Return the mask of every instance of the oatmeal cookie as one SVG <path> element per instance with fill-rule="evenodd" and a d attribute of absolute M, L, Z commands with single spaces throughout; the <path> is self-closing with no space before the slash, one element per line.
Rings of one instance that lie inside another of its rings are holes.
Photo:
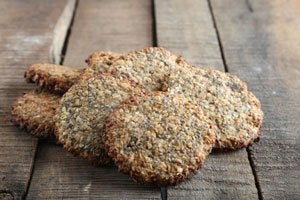
<path fill-rule="evenodd" d="M 55 128 L 53 117 L 55 113 L 55 109 L 58 107 L 61 96 L 42 91 L 33 91 L 29 92 L 18 98 L 12 106 L 12 112 L 11 110 L 12 117 L 12 121 L 16 124 L 30 132 L 33 135 L 40 138 L 53 138 L 54 126 Z"/>
<path fill-rule="evenodd" d="M 263 114 L 259 100 L 250 92 L 248 90 L 246 84 L 237 77 L 228 73 L 224 73 L 213 69 L 202 69 L 194 67 L 188 70 L 182 69 L 177 70 L 172 73 L 168 82 L 168 92 L 175 94 L 182 94 L 191 99 L 192 99 L 200 105 L 204 112 L 213 122 L 215 126 L 217 135 L 216 148 L 223 149 L 236 149 L 248 146 L 254 142 L 259 137 L 260 129 L 262 124 Z"/>
<path fill-rule="evenodd" d="M 108 165 L 112 162 L 105 152 L 104 148 L 104 144 L 102 140 L 103 128 L 105 120 L 109 113 L 125 99 L 132 95 L 138 94 L 142 92 L 142 89 L 132 81 L 121 76 L 116 77 L 110 74 L 99 74 L 85 81 L 74 85 L 64 94 L 56 111 L 55 119 L 56 125 L 56 129 L 55 133 L 59 142 L 63 144 L 66 150 L 87 159 L 96 165 Z"/>
<path fill-rule="evenodd" d="M 208 118 L 204 116 L 201 108 L 189 100 L 180 95 L 173 95 L 161 92 L 157 92 L 144 95 L 134 96 L 126 100 L 108 116 L 106 127 L 106 133 L 104 137 L 106 149 L 108 153 L 112 158 L 120 171 L 131 175 L 136 181 L 147 183 L 153 183 L 159 185 L 175 185 L 187 178 L 189 174 L 196 171 L 203 163 L 206 157 L 210 153 L 215 141 L 215 134 L 212 127 L 212 123 Z"/>
<path fill-rule="evenodd" d="M 29 66 L 26 71 L 25 70 L 24 76 L 27 82 L 31 82 L 36 83 L 39 87 L 49 89 L 47 90 L 52 91 L 58 93 L 63 93 L 66 91 L 77 81 L 78 77 L 82 71 L 82 69 L 64 66 L 60 65 L 48 64 L 34 64 L 30 66 Z"/>

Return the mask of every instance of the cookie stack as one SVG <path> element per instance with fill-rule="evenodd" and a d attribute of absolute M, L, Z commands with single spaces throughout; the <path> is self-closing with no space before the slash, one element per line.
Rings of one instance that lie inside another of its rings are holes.
<path fill-rule="evenodd" d="M 134 51 L 123 55 L 107 52 L 95 52 L 86 61 L 88 65 L 85 69 L 79 69 L 63 66 L 47 64 L 36 64 L 29 67 L 25 73 L 26 81 L 38 83 L 39 89 L 28 93 L 16 100 L 12 107 L 13 121 L 23 127 L 37 137 L 56 137 L 58 142 L 62 144 L 67 151 L 84 158 L 99 166 L 106 166 L 115 165 L 123 172 L 132 176 L 135 180 L 146 183 L 153 183 L 159 185 L 175 185 L 186 179 L 188 175 L 200 168 L 212 148 L 223 149 L 237 149 L 246 147 L 258 139 L 263 117 L 259 100 L 248 90 L 246 84 L 233 75 L 215 70 L 195 67 L 187 63 L 183 58 L 172 53 L 165 49 L 152 47 Z"/>

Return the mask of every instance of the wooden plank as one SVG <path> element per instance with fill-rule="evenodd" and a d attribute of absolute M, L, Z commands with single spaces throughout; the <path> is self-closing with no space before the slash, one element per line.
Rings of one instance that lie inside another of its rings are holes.
<path fill-rule="evenodd" d="M 66 198 L 71 199 L 151 199 L 160 199 L 160 194 L 158 188 L 145 185 L 141 185 L 132 181 L 128 176 L 120 173 L 116 168 L 108 167 L 95 167 L 91 165 L 86 160 L 74 157 L 73 155 L 63 150 L 62 146 L 58 146 L 54 143 L 50 143 L 45 141 L 45 143 L 41 143 L 37 156 L 34 172 L 28 196 L 28 199 L 62 199 Z"/>
<path fill-rule="evenodd" d="M 219 44 L 216 35 L 210 12 L 206 1 L 200 1 L 192 0 L 182 1 L 178 0 L 172 1 L 155 0 L 155 8 L 157 40 L 158 46 L 165 47 L 183 56 L 189 62 L 194 65 L 211 66 L 219 70 L 224 70 L 223 64 L 219 49 Z"/>
<path fill-rule="evenodd" d="M 158 46 L 166 47 L 186 57 L 188 61 L 191 60 L 193 64 L 204 65 L 210 65 L 220 70 L 224 70 L 224 67 L 216 33 L 214 28 L 212 19 L 207 1 L 185 0 L 186 1 L 176 0 L 157 0 L 155 3 L 155 10 L 157 26 L 157 36 Z M 199 173 L 188 181 L 178 186 L 167 188 L 167 193 L 168 199 L 258 199 L 257 190 L 246 150 L 242 149 L 243 150 L 219 153 L 214 152 L 208 158 Z"/>
<path fill-rule="evenodd" d="M 135 183 L 127 175 L 123 175 L 114 168 L 94 167 L 84 160 L 78 157 L 74 157 L 69 153 L 63 150 L 61 146 L 44 142 L 40 147 L 37 157 L 31 184 L 29 190 L 28 199 L 57 199 L 68 198 L 91 199 L 160 199 L 161 194 L 159 188 Z M 101 1 L 91 0 L 79 2 L 69 40 L 69 44 L 64 64 L 72 66 L 84 66 L 84 61 L 91 52 L 97 50 L 128 51 L 134 49 L 152 45 L 152 30 L 151 1 L 130 0 L 130 1 L 105 0 Z"/>
<path fill-rule="evenodd" d="M 266 0 L 240 1 L 230 0 L 222 1 L 212 0 L 212 5 L 223 46 L 224 53 L 229 71 L 239 76 L 248 82 L 249 87 L 260 98 L 265 116 L 261 139 L 259 143 L 250 148 L 255 169 L 261 192 L 261 198 L 266 199 L 300 199 L 300 100 L 300 69 L 299 65 L 300 61 L 300 39 L 299 35 L 300 31 L 300 2 L 296 0 L 286 2 L 278 0 L 270 1 Z"/>
<path fill-rule="evenodd" d="M 64 63 L 66 64 L 82 67 L 86 65 L 84 61 L 92 52 L 99 50 L 105 50 L 118 52 L 122 53 L 136 49 L 152 46 L 152 25 L 151 4 L 151 0 L 137 1 L 139 0 L 119 1 L 113 0 L 89 1 L 91 0 L 79 3 L 79 8 L 76 14 L 76 23 L 74 25 L 67 49 L 67 55 Z M 74 35 L 79 37 L 72 36 Z"/>
<path fill-rule="evenodd" d="M 26 195 L 27 189 L 31 174 L 37 144 L 37 140 L 12 125 L 9 120 L 10 106 L 17 96 L 26 90 L 33 87 L 25 83 L 23 76 L 24 71 L 27 65 L 37 62 L 49 62 L 48 50 L 52 40 L 54 27 L 67 1 L 53 1 L 47 0 L 40 2 L 29 0 L 25 1 L 21 0 L 13 0 L 11 1 L 0 1 L 1 14 L 0 21 L 0 71 L 0 125 L 0 199 L 21 199 Z"/>

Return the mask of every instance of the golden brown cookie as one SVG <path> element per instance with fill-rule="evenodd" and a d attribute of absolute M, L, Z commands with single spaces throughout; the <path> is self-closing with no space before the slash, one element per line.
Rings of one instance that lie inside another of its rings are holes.
<path fill-rule="evenodd" d="M 215 141 L 215 134 L 212 127 L 212 123 L 203 113 L 200 107 L 195 104 L 181 95 L 172 95 L 167 93 L 158 92 L 145 95 L 134 96 L 126 100 L 108 117 L 107 121 L 105 139 L 106 150 L 121 171 L 132 176 L 135 180 L 145 183 L 153 183 L 159 185 L 175 185 L 186 179 L 191 172 L 195 172 L 203 163 L 206 157 L 210 153 Z"/>
<path fill-rule="evenodd" d="M 36 83 L 39 87 L 49 89 L 47 90 L 52 91 L 58 93 L 63 93 L 66 91 L 77 81 L 78 77 L 82 71 L 82 69 L 64 66 L 60 65 L 48 64 L 34 64 L 30 66 L 29 66 L 26 71 L 25 70 L 24 76 L 27 81 L 28 82 L 32 82 Z"/>
<path fill-rule="evenodd" d="M 245 147 L 253 143 L 259 136 L 263 118 L 263 114 L 259 100 L 250 92 L 248 90 L 246 84 L 237 77 L 228 73 L 224 73 L 213 69 L 203 69 L 192 67 L 188 70 L 184 69 L 177 70 L 172 73 L 168 82 L 168 92 L 175 94 L 182 94 L 189 98 L 194 100 L 200 106 L 201 106 L 204 112 L 214 123 L 217 137 L 216 148 L 225 149 L 235 149 Z"/>
<path fill-rule="evenodd" d="M 55 121 L 56 123 L 56 131 L 55 133 L 59 142 L 63 144 L 66 150 L 89 160 L 96 165 L 108 165 L 112 162 L 105 152 L 104 148 L 104 144 L 102 140 L 103 128 L 106 118 L 113 109 L 122 101 L 132 95 L 141 93 L 142 89 L 132 81 L 121 76 L 117 77 L 110 74 L 101 74 L 91 78 L 86 81 L 74 85 L 64 94 L 56 111 Z"/>
<path fill-rule="evenodd" d="M 54 127 L 54 122 L 53 117 L 55 113 L 55 110 L 58 106 L 61 96 L 42 91 L 38 92 L 39 91 L 33 91 L 25 94 L 17 99 L 12 106 L 12 112 L 11 110 L 12 117 L 12 121 L 16 124 L 30 132 L 33 135 L 40 138 L 49 138 L 53 137 Z"/>

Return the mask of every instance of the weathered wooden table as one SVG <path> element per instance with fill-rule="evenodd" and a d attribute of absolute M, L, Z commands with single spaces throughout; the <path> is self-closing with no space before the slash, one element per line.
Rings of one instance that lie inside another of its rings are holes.
<path fill-rule="evenodd" d="M 300 11 L 300 0 L 295 0 L 153 0 L 130 0 L 126 1 L 110 0 L 45 0 L 41 1 L 27 0 L 1 0 L 0 5 L 0 125 L 0 199 L 69 199 L 73 198 L 84 199 L 300 199 Z M 222 153 L 213 153 L 207 160 L 203 168 L 190 180 L 175 187 L 162 188 L 134 183 L 129 177 L 118 172 L 116 168 L 96 168 L 79 158 L 74 157 L 52 141 L 40 141 L 21 131 L 9 122 L 10 106 L 16 97 L 26 91 L 31 90 L 34 86 L 26 83 L 22 77 L 27 65 L 40 62 L 51 62 L 74 66 L 85 66 L 84 60 L 94 50 L 107 50 L 123 52 L 148 46 L 162 46 L 182 55 L 195 65 L 209 65 L 223 71 L 231 72 L 247 82 L 249 87 L 261 101 L 265 116 L 260 142 L 246 149 Z"/>

